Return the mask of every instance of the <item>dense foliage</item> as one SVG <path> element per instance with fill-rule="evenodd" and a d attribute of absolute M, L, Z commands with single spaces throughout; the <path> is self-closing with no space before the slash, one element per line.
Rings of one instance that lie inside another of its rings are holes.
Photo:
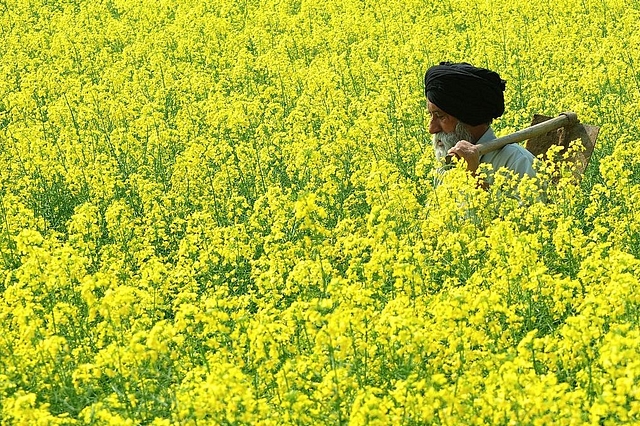
<path fill-rule="evenodd" d="M 607 424 L 640 420 L 640 107 L 640 2 L 632 0 L 491 1 L 351 0 L 181 0 L 7 0 L 0 2 L 0 420 L 1 424 L 551 424 Z M 570 109 L 584 122 L 602 127 L 595 152 L 582 180 L 576 181 L 558 158 L 538 161 L 538 177 L 517 182 L 505 172 L 485 191 L 460 166 L 441 176 L 431 148 L 422 80 L 426 68 L 443 60 L 464 61 L 497 70 L 507 82 L 507 113 L 493 125 L 499 135 L 527 126 L 534 112 L 553 116 Z"/>

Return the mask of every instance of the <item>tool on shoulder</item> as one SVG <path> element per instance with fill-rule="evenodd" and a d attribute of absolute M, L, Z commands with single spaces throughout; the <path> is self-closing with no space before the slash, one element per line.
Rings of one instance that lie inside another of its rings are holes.
<path fill-rule="evenodd" d="M 548 125 L 547 123 L 554 122 L 553 126 L 557 126 L 559 123 L 554 121 L 566 116 L 569 122 L 565 124 L 560 123 L 555 129 L 551 127 L 544 133 L 529 136 L 525 146 L 534 156 L 543 156 L 552 145 L 557 145 L 563 148 L 559 153 L 562 154 L 568 150 L 571 142 L 579 140 L 582 146 L 582 148 L 563 161 L 575 163 L 576 168 L 575 171 L 579 176 L 583 174 L 588 164 L 594 150 L 600 127 L 581 123 L 579 121 L 576 114 L 572 112 L 566 112 L 555 118 L 537 114 L 533 116 L 531 129 L 538 126 Z"/>
<path fill-rule="evenodd" d="M 480 155 L 500 149 L 508 144 L 526 141 L 525 148 L 535 156 L 544 156 L 551 146 L 556 145 L 563 147 L 560 154 L 567 151 L 571 142 L 579 139 L 584 148 L 562 161 L 573 161 L 576 166 L 576 173 L 582 174 L 586 168 L 593 152 L 597 136 L 599 132 L 600 127 L 580 123 L 575 112 L 564 112 L 554 118 L 538 114 L 534 115 L 531 126 L 507 135 L 479 145 Z M 445 162 L 450 162 L 451 158 L 447 155 Z"/>

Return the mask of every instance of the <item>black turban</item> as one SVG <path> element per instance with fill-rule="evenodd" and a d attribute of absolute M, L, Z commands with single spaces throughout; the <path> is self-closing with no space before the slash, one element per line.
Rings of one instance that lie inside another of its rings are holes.
<path fill-rule="evenodd" d="M 493 119 L 501 116 L 505 109 L 503 93 L 506 83 L 497 73 L 487 69 L 475 67 L 467 63 L 458 63 L 442 62 L 438 65 L 429 68 L 425 75 L 425 94 L 428 100 L 450 115 L 465 123 L 473 126 L 489 122 Z"/>

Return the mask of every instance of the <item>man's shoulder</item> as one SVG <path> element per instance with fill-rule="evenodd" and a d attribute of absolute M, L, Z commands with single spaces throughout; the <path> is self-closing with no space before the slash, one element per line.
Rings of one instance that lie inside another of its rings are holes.
<path fill-rule="evenodd" d="M 493 151 L 483 155 L 483 160 L 488 162 L 501 161 L 499 160 L 507 161 L 510 159 L 517 159 L 523 157 L 533 160 L 533 154 L 532 154 L 522 146 L 516 143 L 512 143 L 505 146 L 499 150 Z"/>
<path fill-rule="evenodd" d="M 520 156 L 521 155 L 528 157 L 532 159 L 534 157 L 532 153 L 525 148 L 519 144 L 515 143 L 514 143 L 506 145 L 502 150 L 503 152 L 504 150 L 504 154 Z"/>
<path fill-rule="evenodd" d="M 514 143 L 515 144 L 510 144 L 498 150 L 486 154 L 481 158 L 481 162 L 490 163 L 495 171 L 503 166 L 512 170 L 521 175 L 527 174 L 531 176 L 535 174 L 532 167 L 534 159 L 533 155 L 521 145 Z"/>

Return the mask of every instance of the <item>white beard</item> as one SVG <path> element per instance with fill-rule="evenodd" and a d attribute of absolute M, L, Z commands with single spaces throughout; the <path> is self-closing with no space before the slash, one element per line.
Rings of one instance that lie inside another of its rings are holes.
<path fill-rule="evenodd" d="M 463 140 L 474 143 L 473 139 L 464 123 L 458 122 L 453 132 L 450 133 L 440 132 L 433 134 L 433 147 L 435 152 L 436 158 L 440 161 L 446 156 L 448 152 L 458 141 Z"/>
<path fill-rule="evenodd" d="M 440 132 L 433 135 L 433 146 L 437 160 L 441 161 L 447 154 L 449 150 L 458 142 L 457 136 L 453 133 L 448 133 Z"/>

